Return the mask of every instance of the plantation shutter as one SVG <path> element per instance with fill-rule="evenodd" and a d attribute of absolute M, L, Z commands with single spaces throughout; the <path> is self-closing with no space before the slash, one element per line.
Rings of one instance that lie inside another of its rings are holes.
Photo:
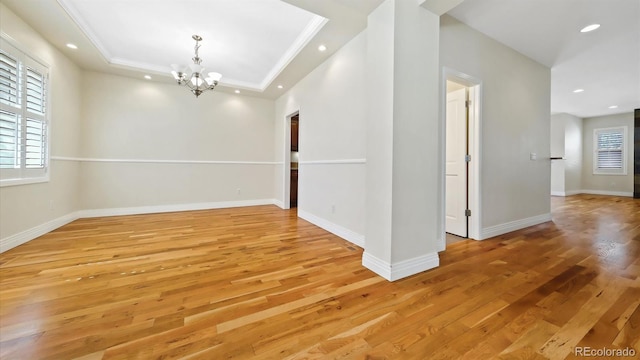
<path fill-rule="evenodd" d="M 0 49 L 0 186 L 42 181 L 48 180 L 48 145 L 47 96 L 48 68 L 16 48 L 5 39 L 0 38 Z"/>

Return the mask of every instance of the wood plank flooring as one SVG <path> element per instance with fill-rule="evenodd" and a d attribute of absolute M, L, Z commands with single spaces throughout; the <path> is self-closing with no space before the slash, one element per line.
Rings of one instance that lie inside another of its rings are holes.
<path fill-rule="evenodd" d="M 640 350 L 640 199 L 580 195 L 552 199 L 554 221 L 480 242 L 472 240 L 456 242 L 441 254 L 441 267 L 390 284 L 360 265 L 363 250 L 296 217 L 296 213 L 268 206 L 175 213 L 81 219 L 0 255 L 0 359 L 511 359 L 549 359 L 580 358 L 573 349 L 581 347 Z"/>

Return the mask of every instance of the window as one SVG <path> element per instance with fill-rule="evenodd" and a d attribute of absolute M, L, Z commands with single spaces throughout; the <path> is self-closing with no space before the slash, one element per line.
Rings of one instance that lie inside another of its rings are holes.
<path fill-rule="evenodd" d="M 1 42 L 0 53 L 0 185 L 12 185 L 48 181 L 48 138 L 47 95 L 48 69 L 11 45 L 3 38 Z"/>
<path fill-rule="evenodd" d="M 593 174 L 619 175 L 627 175 L 626 164 L 626 153 L 627 127 L 616 127 L 614 128 L 603 128 L 594 130 L 594 147 Z"/>

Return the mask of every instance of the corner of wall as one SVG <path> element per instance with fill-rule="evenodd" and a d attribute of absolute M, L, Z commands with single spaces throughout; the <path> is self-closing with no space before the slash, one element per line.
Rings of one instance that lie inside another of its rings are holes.
<path fill-rule="evenodd" d="M 365 251 L 363 254 L 362 265 L 382 277 L 389 281 L 394 281 L 420 273 L 439 266 L 439 257 L 437 253 L 431 253 L 392 264 L 378 258 Z"/>

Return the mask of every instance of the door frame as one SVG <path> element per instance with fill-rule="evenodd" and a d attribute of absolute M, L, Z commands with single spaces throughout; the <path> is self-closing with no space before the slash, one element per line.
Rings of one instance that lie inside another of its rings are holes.
<path fill-rule="evenodd" d="M 441 177 L 441 247 L 443 251 L 446 247 L 446 204 L 445 200 L 446 188 L 446 80 L 459 83 L 467 87 L 469 91 L 468 99 L 472 102 L 469 107 L 468 144 L 469 154 L 471 158 L 468 169 L 468 182 L 467 186 L 468 196 L 468 205 L 471 212 L 468 223 L 468 235 L 470 239 L 481 240 L 481 220 L 482 216 L 481 209 L 481 153 L 482 146 L 481 142 L 482 126 L 481 116 L 482 112 L 482 80 L 451 68 L 443 67 L 441 79 L 441 121 L 440 125 L 442 142 L 440 163 Z"/>
<path fill-rule="evenodd" d="M 290 209 L 290 196 L 291 186 L 290 182 L 291 164 L 291 118 L 296 115 L 299 115 L 299 109 L 285 116 L 284 137 L 284 152 L 283 157 L 284 161 L 283 168 L 283 204 L 282 209 Z"/>

